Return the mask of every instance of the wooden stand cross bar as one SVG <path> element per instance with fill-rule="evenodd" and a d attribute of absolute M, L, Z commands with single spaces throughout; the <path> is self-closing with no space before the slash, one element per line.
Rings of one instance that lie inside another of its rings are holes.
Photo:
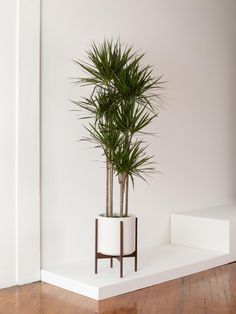
<path fill-rule="evenodd" d="M 138 228 L 138 219 L 136 216 L 135 223 L 135 250 L 133 253 L 126 255 L 123 254 L 124 244 L 124 226 L 123 221 L 120 221 L 120 254 L 118 255 L 109 255 L 103 254 L 98 252 L 98 219 L 95 220 L 95 274 L 97 274 L 98 270 L 98 260 L 101 259 L 109 258 L 110 260 L 110 266 L 112 269 L 113 265 L 113 258 L 116 258 L 120 263 L 120 278 L 123 278 L 123 258 L 130 257 L 134 257 L 134 270 L 137 271 L 137 240 L 138 234 L 137 236 Z"/>

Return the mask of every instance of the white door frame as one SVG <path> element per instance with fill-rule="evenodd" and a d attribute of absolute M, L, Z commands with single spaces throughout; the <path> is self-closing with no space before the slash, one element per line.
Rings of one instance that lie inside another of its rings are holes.
<path fill-rule="evenodd" d="M 17 284 L 22 284 L 40 280 L 40 0 L 17 0 L 17 51 L 16 56 L 17 60 L 16 83 L 17 81 L 16 104 L 16 205 L 16 272 L 17 276 L 16 281 Z"/>

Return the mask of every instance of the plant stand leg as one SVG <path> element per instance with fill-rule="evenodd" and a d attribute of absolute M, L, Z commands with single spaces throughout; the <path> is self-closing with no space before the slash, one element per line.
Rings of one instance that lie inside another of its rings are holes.
<path fill-rule="evenodd" d="M 123 278 L 123 221 L 121 221 L 120 224 L 120 278 Z"/>
<path fill-rule="evenodd" d="M 110 261 L 110 267 L 113 268 L 113 258 L 111 256 Z"/>
<path fill-rule="evenodd" d="M 137 250 L 138 252 L 137 248 L 138 228 L 138 219 L 136 216 L 135 225 L 135 272 L 137 272 Z"/>
<path fill-rule="evenodd" d="M 96 219 L 95 222 L 95 274 L 97 274 L 98 264 L 98 257 L 97 259 L 98 251 L 98 219 Z"/>

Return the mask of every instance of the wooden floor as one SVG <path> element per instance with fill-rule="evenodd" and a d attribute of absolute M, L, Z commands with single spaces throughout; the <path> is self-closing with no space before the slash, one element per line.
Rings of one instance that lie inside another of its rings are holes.
<path fill-rule="evenodd" d="M 227 313 L 236 314 L 236 263 L 234 263 L 196 274 L 143 289 L 130 293 L 104 300 L 99 302 L 53 286 L 45 283 L 40 282 L 18 287 L 14 287 L 0 290 L 0 314 L 7 314 L 90 314 L 94 313 L 113 314 L 134 314 L 138 313 L 149 314 L 165 314 L 169 313 L 178 314 L 194 313 L 199 314 L 210 314 Z"/>

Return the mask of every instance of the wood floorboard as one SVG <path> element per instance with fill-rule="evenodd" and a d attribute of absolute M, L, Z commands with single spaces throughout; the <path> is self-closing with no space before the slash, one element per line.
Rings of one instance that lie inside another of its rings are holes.
<path fill-rule="evenodd" d="M 33 283 L 28 285 L 3 289 L 0 290 L 0 314 L 227 314 L 236 314 L 236 262 L 226 265 L 188 276 L 153 286 L 115 297 L 100 301 L 96 301 L 91 299 L 65 290 L 42 282 Z"/>

